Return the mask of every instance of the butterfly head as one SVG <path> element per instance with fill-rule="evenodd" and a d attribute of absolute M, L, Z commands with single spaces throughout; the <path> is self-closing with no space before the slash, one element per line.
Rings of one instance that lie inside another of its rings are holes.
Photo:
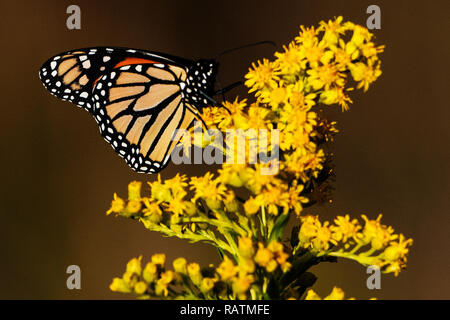
<path fill-rule="evenodd" d="M 199 111 L 203 108 L 212 104 L 211 99 L 214 94 L 214 88 L 218 65 L 217 61 L 211 60 L 197 60 L 189 69 L 186 81 L 185 98 L 190 103 L 196 107 Z"/>

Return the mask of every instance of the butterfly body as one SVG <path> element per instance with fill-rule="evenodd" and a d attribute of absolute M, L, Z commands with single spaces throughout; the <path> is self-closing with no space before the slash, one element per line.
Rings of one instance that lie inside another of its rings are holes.
<path fill-rule="evenodd" d="M 207 106 L 214 92 L 214 85 L 218 65 L 212 60 L 204 60 L 192 61 L 160 53 L 133 49 L 113 47 L 95 47 L 65 52 L 51 58 L 41 67 L 39 74 L 41 80 L 48 91 L 60 99 L 69 101 L 88 111 L 97 122 L 102 136 L 126 162 L 134 170 L 145 173 L 154 173 L 160 171 L 167 163 L 171 152 L 181 137 L 175 134 L 177 129 L 187 129 L 191 124 L 203 107 Z"/>

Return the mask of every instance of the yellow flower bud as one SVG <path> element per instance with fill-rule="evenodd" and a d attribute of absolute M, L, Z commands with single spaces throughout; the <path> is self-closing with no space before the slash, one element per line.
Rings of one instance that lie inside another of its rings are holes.
<path fill-rule="evenodd" d="M 126 271 L 129 272 L 136 274 L 140 276 L 142 271 L 141 263 L 142 257 L 141 255 L 139 258 L 134 258 L 132 259 L 128 262 L 126 267 Z"/>
<path fill-rule="evenodd" d="M 252 215 L 258 212 L 260 208 L 260 204 L 258 200 L 254 198 L 249 198 L 244 204 L 244 209 L 247 215 Z"/>
<path fill-rule="evenodd" d="M 172 197 L 170 189 L 166 186 L 157 181 L 158 182 L 153 182 L 151 185 L 151 194 L 153 199 L 163 202 L 170 202 L 171 199 L 172 201 Z"/>
<path fill-rule="evenodd" d="M 176 225 L 180 223 L 181 219 L 179 215 L 177 214 L 172 214 L 170 217 L 170 224 L 172 229 L 172 225 Z"/>
<path fill-rule="evenodd" d="M 237 212 L 239 209 L 239 204 L 237 200 L 235 199 L 233 199 L 224 203 L 226 208 L 229 212 Z"/>
<path fill-rule="evenodd" d="M 165 262 L 166 258 L 165 254 L 161 253 L 162 254 L 156 254 L 152 255 L 151 259 L 154 264 L 157 265 L 161 265 L 159 266 L 164 267 Z"/>
<path fill-rule="evenodd" d="M 258 244 L 259 248 L 254 259 L 257 264 L 261 266 L 266 268 L 268 272 L 270 268 L 271 272 L 272 271 L 276 269 L 276 261 L 272 258 L 274 258 L 274 254 L 260 243 Z"/>
<path fill-rule="evenodd" d="M 249 181 L 249 179 L 253 177 L 253 174 L 251 169 L 247 168 L 244 169 L 239 171 L 238 173 L 239 177 L 241 180 L 243 185 Z"/>
<path fill-rule="evenodd" d="M 265 267 L 268 273 L 272 272 L 276 270 L 278 265 L 276 261 L 274 260 L 270 260 Z"/>
<path fill-rule="evenodd" d="M 137 181 L 134 181 L 130 183 L 128 187 L 128 200 L 135 200 L 139 201 L 141 198 L 141 187 L 142 183 Z"/>
<path fill-rule="evenodd" d="M 233 290 L 236 294 L 240 295 L 248 291 L 252 282 L 253 282 L 253 276 L 249 275 L 245 275 L 247 276 L 238 277 L 233 281 L 233 285 L 232 286 Z"/>
<path fill-rule="evenodd" d="M 283 252 L 283 247 L 281 243 L 277 241 L 274 241 L 270 242 L 267 248 L 274 253 Z"/>
<path fill-rule="evenodd" d="M 243 129 L 245 130 L 249 128 L 248 119 L 242 115 L 240 114 L 236 114 L 232 116 L 234 124 L 237 129 Z"/>
<path fill-rule="evenodd" d="M 202 277 L 199 264 L 195 263 L 190 263 L 187 267 L 188 274 L 194 284 L 199 286 L 201 284 L 202 278 Z"/>
<path fill-rule="evenodd" d="M 185 208 L 184 213 L 185 211 L 186 215 L 191 217 L 197 214 L 197 208 L 195 204 L 189 201 L 185 201 L 184 204 Z"/>
<path fill-rule="evenodd" d="M 230 185 L 237 188 L 242 187 L 244 184 L 244 182 L 240 177 L 239 173 L 235 171 L 232 171 L 221 177 L 223 183 L 226 184 Z"/>
<path fill-rule="evenodd" d="M 181 257 L 179 257 L 173 261 L 173 267 L 176 273 L 177 272 L 183 274 L 187 274 L 187 262 L 185 258 Z"/>
<path fill-rule="evenodd" d="M 344 294 L 343 290 L 337 287 L 334 287 L 332 291 L 328 296 L 323 299 L 325 300 L 344 300 Z"/>
<path fill-rule="evenodd" d="M 201 290 L 203 293 L 207 293 L 211 291 L 214 287 L 214 285 L 216 281 L 216 279 L 212 278 L 204 277 L 201 283 Z"/>
<path fill-rule="evenodd" d="M 148 262 L 143 271 L 142 277 L 147 283 L 151 283 L 152 282 L 156 279 L 157 275 L 157 265 L 152 262 Z"/>
<path fill-rule="evenodd" d="M 156 284 L 155 287 L 155 294 L 158 296 L 167 296 L 168 294 L 168 284 L 165 283 L 159 279 Z"/>
<path fill-rule="evenodd" d="M 109 287 L 111 291 L 116 292 L 128 293 L 131 292 L 131 289 L 123 279 L 115 277 Z"/>
<path fill-rule="evenodd" d="M 305 300 L 321 300 L 320 296 L 315 292 L 311 289 L 310 290 L 309 289 L 305 298 Z"/>
<path fill-rule="evenodd" d="M 137 282 L 134 288 L 136 294 L 141 295 L 145 293 L 147 289 L 147 284 L 145 282 L 141 281 Z"/>
<path fill-rule="evenodd" d="M 278 107 L 279 104 L 285 101 L 287 92 L 286 93 L 286 89 L 283 87 L 280 87 L 276 88 L 270 92 L 270 105 L 273 107 Z"/>
<path fill-rule="evenodd" d="M 140 210 L 142 205 L 140 200 L 131 200 L 129 201 L 128 201 L 126 209 L 128 213 L 133 214 L 138 213 Z"/>
<path fill-rule="evenodd" d="M 247 237 L 239 237 L 238 244 L 239 252 L 241 256 L 245 258 L 249 258 L 253 257 L 255 251 L 253 246 L 253 242 L 251 238 Z"/>
<path fill-rule="evenodd" d="M 126 284 L 130 287 L 133 288 L 136 283 L 137 283 L 138 277 L 136 273 L 128 271 L 126 271 L 123 275 L 122 279 L 123 279 Z"/>
<path fill-rule="evenodd" d="M 212 210 L 217 210 L 221 208 L 222 204 L 219 200 L 207 198 L 205 200 L 207 206 Z"/>
<path fill-rule="evenodd" d="M 389 246 L 389 247 L 385 249 L 384 254 L 383 256 L 386 261 L 394 261 L 398 260 L 401 256 L 401 251 L 400 251 L 398 246 Z"/>
<path fill-rule="evenodd" d="M 158 203 L 154 202 L 149 202 L 148 200 L 144 200 L 144 202 L 146 206 L 146 208 L 142 210 L 142 211 L 144 215 L 150 222 L 155 223 L 159 223 L 162 219 L 162 211 Z"/>
<path fill-rule="evenodd" d="M 243 259 L 239 261 L 240 273 L 241 271 L 244 273 L 253 273 L 255 270 L 255 265 L 252 259 Z"/>

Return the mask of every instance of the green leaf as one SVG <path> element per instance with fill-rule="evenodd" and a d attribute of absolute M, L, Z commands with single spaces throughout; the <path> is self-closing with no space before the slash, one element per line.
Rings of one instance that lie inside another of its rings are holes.
<path fill-rule="evenodd" d="M 224 252 L 223 251 L 220 247 L 216 247 L 218 251 L 219 255 L 221 259 L 222 261 L 224 257 Z"/>
<path fill-rule="evenodd" d="M 274 224 L 274 226 L 269 237 L 269 243 L 274 240 L 279 241 L 281 238 L 283 234 L 286 225 L 289 219 L 288 219 L 290 215 L 288 214 L 281 214 L 276 220 Z"/>

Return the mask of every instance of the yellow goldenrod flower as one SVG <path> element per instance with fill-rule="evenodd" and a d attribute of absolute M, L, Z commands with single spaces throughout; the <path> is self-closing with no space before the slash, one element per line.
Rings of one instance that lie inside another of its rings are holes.
<path fill-rule="evenodd" d="M 253 63 L 251 68 L 245 77 L 246 78 L 245 85 L 250 88 L 251 88 L 249 92 L 252 92 L 267 87 L 271 88 L 276 86 L 276 81 L 279 80 L 278 73 L 279 75 L 279 71 L 275 70 L 275 66 L 267 59 L 263 59 L 263 62 L 258 61 L 258 64 Z"/>
<path fill-rule="evenodd" d="M 145 197 L 144 202 L 145 207 L 142 211 L 144 216 L 145 217 L 150 221 L 154 223 L 159 223 L 162 219 L 162 211 L 160 205 L 156 202 L 150 202 L 150 200 L 146 198 Z"/>
<path fill-rule="evenodd" d="M 187 207 L 186 204 L 187 202 L 182 198 L 180 198 L 176 197 L 178 198 L 173 198 L 170 202 L 166 203 L 163 203 L 163 205 L 167 211 L 171 212 L 178 216 L 183 214 Z"/>
<path fill-rule="evenodd" d="M 335 18 L 335 20 L 329 20 L 328 22 L 322 21 L 321 20 L 319 29 L 325 31 L 324 36 L 323 34 L 323 39 L 328 45 L 332 45 L 336 44 L 339 40 L 340 35 L 345 34 L 343 33 L 347 30 L 346 26 L 342 24 L 343 16 L 338 16 L 340 17 Z"/>
<path fill-rule="evenodd" d="M 367 28 L 359 25 L 354 25 L 353 30 L 353 35 L 350 41 L 356 46 L 358 47 L 362 45 L 365 41 L 370 41 L 373 35 L 371 34 Z"/>
<path fill-rule="evenodd" d="M 407 247 L 411 245 L 412 245 L 413 241 L 412 239 L 408 239 L 406 240 L 403 234 L 400 234 L 398 241 L 394 241 L 390 243 L 390 246 L 386 248 L 383 254 L 385 260 L 390 261 L 394 261 L 400 259 L 404 257 L 408 254 L 409 250 Z"/>
<path fill-rule="evenodd" d="M 302 203 L 303 204 L 308 203 L 309 201 L 308 197 L 301 196 L 302 190 L 303 192 L 304 186 L 302 185 L 297 183 L 297 181 L 294 181 L 292 186 L 289 188 L 288 195 L 288 208 L 292 208 L 296 215 L 299 216 L 303 209 Z"/>
<path fill-rule="evenodd" d="M 366 28 L 343 20 L 341 16 L 327 21 L 322 21 L 317 28 L 300 26 L 299 35 L 275 54 L 272 60 L 265 59 L 252 64 L 245 78 L 245 84 L 253 97 L 249 100 L 236 98 L 232 102 L 224 101 L 223 106 L 204 106 L 199 115 L 210 131 L 197 125 L 190 128 L 182 141 L 185 151 L 192 152 L 192 145 L 205 149 L 205 153 L 215 148 L 214 153 L 226 159 L 216 174 L 213 170 L 195 178 L 180 173 L 164 181 L 159 174 L 155 181 L 148 183 L 150 191 L 142 190 L 142 182 L 133 181 L 128 186 L 128 197 L 126 201 L 115 195 L 107 214 L 113 213 L 140 221 L 147 229 L 192 242 L 214 244 L 223 260 L 217 266 L 211 265 L 201 268 L 199 264 L 179 257 L 172 262 L 173 270 L 167 270 L 165 254 L 155 254 L 142 270 L 141 257 L 130 259 L 122 277 L 113 279 L 110 289 L 119 292 L 134 292 L 141 298 L 186 299 L 276 299 L 299 298 L 298 281 L 311 263 L 338 258 L 352 259 L 364 266 L 378 265 L 383 273 L 398 273 L 406 267 L 407 257 L 412 240 L 394 232 L 392 227 L 381 224 L 381 215 L 375 220 L 362 216 L 362 220 L 351 219 L 349 215 L 336 217 L 332 223 L 320 220 L 318 216 L 304 215 L 303 207 L 331 201 L 331 183 L 334 173 L 332 160 L 334 156 L 329 145 L 338 131 L 336 122 L 328 118 L 323 106 L 335 106 L 345 111 L 352 102 L 350 95 L 357 89 L 367 90 L 381 74 L 380 54 L 385 48 L 373 43 L 373 35 Z M 325 299 L 344 299 L 343 291 L 335 287 Z M 321 299 L 314 291 L 308 290 L 305 299 Z M 288 232 L 292 222 L 291 214 L 301 223 Z M 280 241 L 287 233 L 292 235 L 289 243 Z"/>
<path fill-rule="evenodd" d="M 264 247 L 263 243 L 258 243 L 258 249 L 254 259 L 257 264 L 265 268 L 266 268 L 267 272 L 273 272 L 277 267 L 277 263 L 274 259 L 274 255 L 272 251 Z"/>
<path fill-rule="evenodd" d="M 305 92 L 304 81 L 298 81 L 293 84 L 287 85 L 286 89 L 289 102 L 292 108 L 302 108 L 301 110 L 307 111 L 316 104 L 315 99 L 317 95 L 316 93 L 309 93 Z M 285 122 L 288 122 L 287 119 L 285 119 Z M 282 121 L 284 119 L 279 119 Z"/>
<path fill-rule="evenodd" d="M 356 239 L 358 232 L 361 228 L 361 227 L 358 223 L 357 219 L 350 220 L 349 214 L 342 216 L 338 216 L 334 221 L 335 225 L 331 226 L 330 229 L 333 233 L 332 236 L 334 240 L 346 242 L 350 238 Z"/>
<path fill-rule="evenodd" d="M 327 65 L 320 66 L 314 69 L 308 70 L 307 74 L 309 75 L 308 84 L 311 85 L 314 90 L 318 90 L 323 88 L 326 90 L 333 86 L 342 87 L 345 81 L 343 74 L 339 72 L 337 65 L 329 64 L 325 64 Z"/>
<path fill-rule="evenodd" d="M 306 64 L 306 60 L 304 54 L 303 56 L 298 46 L 292 41 L 287 47 L 283 45 L 284 52 L 280 53 L 276 51 L 275 56 L 277 59 L 277 66 L 280 71 L 283 75 L 291 74 L 293 75 L 298 74 L 301 70 L 305 68 Z"/>
<path fill-rule="evenodd" d="M 220 179 L 213 179 L 213 174 L 209 172 L 203 177 L 192 177 L 190 182 L 191 186 L 191 189 L 195 191 L 195 194 L 192 200 L 193 201 L 199 198 L 203 198 L 205 199 L 221 201 L 225 195 L 226 187 L 221 183 Z"/>
<path fill-rule="evenodd" d="M 398 235 L 393 235 L 394 231 L 392 227 L 388 227 L 381 225 L 380 221 L 382 216 L 380 213 L 376 220 L 370 220 L 364 215 L 361 216 L 365 221 L 365 225 L 361 235 L 362 235 L 361 240 L 364 243 L 370 243 L 373 248 L 377 250 L 381 249 L 383 247 L 391 241 L 396 239 Z"/>
<path fill-rule="evenodd" d="M 336 104 L 340 105 L 343 112 L 348 110 L 349 108 L 349 103 L 352 103 L 352 101 L 349 97 L 344 91 L 342 87 L 334 87 L 327 90 L 324 90 L 320 95 L 320 101 L 325 104 L 329 105 Z"/>
<path fill-rule="evenodd" d="M 299 36 L 296 37 L 295 40 L 298 44 L 303 46 L 304 47 L 310 47 L 314 45 L 318 42 L 317 33 L 317 32 L 314 26 L 308 28 L 302 25 L 301 27 L 300 25 L 301 32 L 300 30 Z"/>
<path fill-rule="evenodd" d="M 238 246 L 240 255 L 244 258 L 249 258 L 253 256 L 255 251 L 253 246 L 253 242 L 251 238 L 249 237 L 239 237 L 238 242 Z"/>
<path fill-rule="evenodd" d="M 234 264 L 231 259 L 230 259 L 226 256 L 224 256 L 224 260 L 222 262 L 216 270 L 216 271 L 220 276 L 222 281 L 226 281 L 232 279 L 237 273 L 238 269 Z"/>
<path fill-rule="evenodd" d="M 163 202 L 169 202 L 172 198 L 171 192 L 167 185 L 161 183 L 161 178 L 159 174 L 158 175 L 158 180 L 150 183 L 151 182 L 148 183 L 151 189 L 151 196 L 153 200 L 155 200 Z"/>
<path fill-rule="evenodd" d="M 239 204 L 235 197 L 235 193 L 231 190 L 227 190 L 229 191 L 226 193 L 223 201 L 226 209 L 229 211 L 227 212 L 237 212 L 239 209 Z"/>
<path fill-rule="evenodd" d="M 116 193 L 114 193 L 114 198 L 111 204 L 111 208 L 105 213 L 108 215 L 112 213 L 121 213 L 125 208 L 125 202 L 122 198 L 118 197 Z"/>
<path fill-rule="evenodd" d="M 364 92 L 368 90 L 370 84 L 374 82 L 381 74 L 380 63 L 374 66 L 369 60 L 369 64 L 367 65 L 361 62 L 353 63 L 349 64 L 349 69 L 351 72 L 353 79 L 357 82 L 359 82 L 357 86 L 358 89 L 364 87 Z"/>
<path fill-rule="evenodd" d="M 182 198 L 186 193 L 184 189 L 184 188 L 188 185 L 186 181 L 187 179 L 186 175 L 180 175 L 178 172 L 177 175 L 171 179 L 166 179 L 164 185 L 170 189 L 172 193 L 172 196 L 176 198 Z"/>

